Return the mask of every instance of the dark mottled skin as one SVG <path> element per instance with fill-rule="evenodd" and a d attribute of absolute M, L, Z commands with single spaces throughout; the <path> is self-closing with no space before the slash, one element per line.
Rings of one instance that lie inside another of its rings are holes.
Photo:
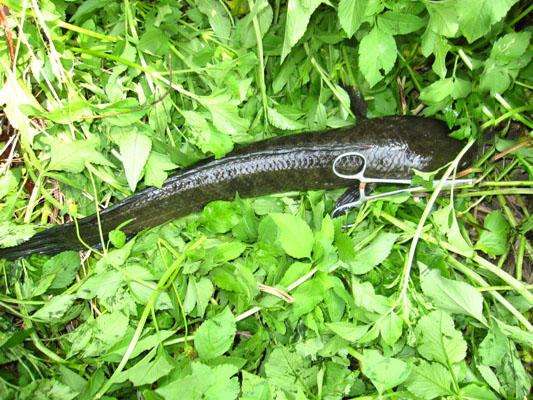
<path fill-rule="evenodd" d="M 408 178 L 412 176 L 412 168 L 424 171 L 435 170 L 455 158 L 464 144 L 449 137 L 449 131 L 441 121 L 408 116 L 363 120 L 355 126 L 322 132 L 305 133 L 266 140 L 236 150 L 219 160 L 209 159 L 201 162 L 170 177 L 161 189 L 148 188 L 101 212 L 102 227 L 105 239 L 108 232 L 127 220 L 134 220 L 122 229 L 129 236 L 142 230 L 199 210 L 211 200 L 232 200 L 237 192 L 242 198 L 296 190 L 327 189 L 346 187 L 353 183 L 335 176 L 332 171 L 332 162 L 339 155 L 348 151 L 357 151 L 365 155 L 367 162 L 366 177 L 381 177 Z M 69 249 L 82 249 L 72 224 L 66 224 L 51 228 L 36 235 L 28 241 L 12 248 L 0 249 L 0 257 L 13 259 L 33 253 L 52 254 Z M 100 242 L 95 215 L 79 220 L 81 236 L 88 245 L 96 245 Z M 463 165 L 470 164 L 472 155 L 468 154 L 464 159 Z"/>

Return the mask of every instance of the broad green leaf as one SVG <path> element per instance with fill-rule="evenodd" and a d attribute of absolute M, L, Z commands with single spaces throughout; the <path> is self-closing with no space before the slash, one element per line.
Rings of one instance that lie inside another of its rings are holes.
<path fill-rule="evenodd" d="M 508 247 L 508 241 L 510 226 L 502 212 L 497 210 L 491 212 L 485 217 L 484 224 L 484 228 L 481 232 L 475 248 L 493 256 L 503 255 Z"/>
<path fill-rule="evenodd" d="M 47 322 L 52 322 L 61 318 L 66 312 L 74 302 L 77 297 L 73 295 L 63 294 L 56 296 L 52 297 L 45 305 L 35 312 L 32 316 L 33 318 Z"/>
<path fill-rule="evenodd" d="M 498 39 L 493 46 L 489 58 L 485 63 L 484 69 L 480 81 L 480 88 L 486 91 L 490 90 L 491 94 L 502 93 L 510 86 L 512 79 L 515 79 L 518 74 L 519 70 L 527 65 L 531 59 L 531 53 L 526 51 L 530 42 L 531 32 L 523 32 L 516 33 L 512 32 Z"/>
<path fill-rule="evenodd" d="M 394 312 L 392 311 L 384 317 L 379 320 L 379 328 L 381 336 L 383 340 L 387 345 L 392 346 L 398 341 L 402 334 L 403 320 Z"/>
<path fill-rule="evenodd" d="M 270 400 L 272 396 L 269 384 L 267 380 L 259 376 L 255 375 L 243 370 L 242 373 L 242 395 L 239 400 Z"/>
<path fill-rule="evenodd" d="M 412 368 L 412 372 L 406 384 L 408 390 L 417 396 L 422 399 L 430 400 L 438 397 L 451 396 L 453 393 L 451 388 L 452 382 L 452 376 L 446 367 L 438 363 L 430 363 L 421 359 L 420 362 Z"/>
<path fill-rule="evenodd" d="M 378 26 L 384 31 L 394 35 L 401 34 L 407 34 L 421 29 L 425 24 L 423 19 L 415 15 L 393 11 L 388 11 L 378 16 Z"/>
<path fill-rule="evenodd" d="M 198 10 L 207 16 L 209 23 L 215 34 L 220 39 L 228 39 L 230 35 L 231 27 L 231 22 L 227 12 L 224 7 L 219 1 L 215 0 L 199 0 L 196 4 Z"/>
<path fill-rule="evenodd" d="M 314 236 L 309 226 L 304 220 L 297 216 L 291 214 L 273 213 L 262 220 L 259 226 L 259 236 L 261 240 L 265 240 L 273 244 L 277 244 L 290 256 L 296 258 L 305 258 L 310 257 L 314 242 Z"/>
<path fill-rule="evenodd" d="M 159 55 L 163 55 L 168 49 L 169 45 L 168 41 L 168 37 L 164 31 L 154 26 L 149 26 L 139 39 L 138 45 L 138 49 L 142 51 L 150 54 Z"/>
<path fill-rule="evenodd" d="M 297 318 L 310 312 L 321 302 L 323 301 L 325 289 L 322 282 L 316 279 L 312 279 L 305 282 L 291 293 L 294 300 L 291 309 L 293 316 Z"/>
<path fill-rule="evenodd" d="M 356 342 L 368 331 L 369 327 L 368 325 L 358 325 L 354 323 L 346 321 L 342 321 L 338 322 L 334 322 L 325 324 L 329 329 L 342 338 L 348 341 L 352 342 Z"/>
<path fill-rule="evenodd" d="M 123 372 L 123 377 L 131 381 L 135 386 L 139 386 L 153 383 L 170 372 L 174 367 L 172 361 L 164 349 L 159 351 L 153 351 L 149 353 L 140 361 L 132 367 Z M 156 354 L 154 359 L 153 354 Z"/>
<path fill-rule="evenodd" d="M 233 203 L 225 201 L 212 201 L 202 210 L 202 221 L 209 230 L 218 233 L 224 233 L 230 231 L 240 220 Z"/>
<path fill-rule="evenodd" d="M 455 37 L 457 34 L 459 29 L 459 25 L 457 12 L 456 1 L 442 1 L 438 2 L 429 2 L 425 4 L 430 17 L 429 22 L 429 29 L 438 34 L 448 37 Z"/>
<path fill-rule="evenodd" d="M 54 278 L 49 288 L 56 289 L 65 288 L 73 281 L 80 266 L 80 258 L 78 252 L 70 251 L 66 251 L 55 256 L 48 260 L 42 267 L 43 275 L 53 274 Z"/>
<path fill-rule="evenodd" d="M 421 270 L 421 284 L 424 294 L 429 297 L 435 306 L 454 314 L 463 314 L 471 316 L 484 323 L 486 323 L 483 313 L 483 297 L 479 291 L 467 283 L 449 279 L 442 277 L 438 269 L 428 270 Z"/>
<path fill-rule="evenodd" d="M 342 28 L 347 34 L 348 38 L 352 37 L 355 32 L 359 29 L 365 18 L 365 13 L 368 1 L 369 0 L 340 0 L 338 8 L 338 16 L 340 24 Z"/>
<path fill-rule="evenodd" d="M 119 135 L 116 139 L 120 152 L 120 158 L 123 165 L 127 181 L 130 189 L 134 192 L 138 183 L 142 176 L 144 167 L 148 159 L 152 145 L 151 139 L 147 136 L 136 131 Z"/>
<path fill-rule="evenodd" d="M 209 124 L 204 115 L 198 112 L 192 111 L 180 111 L 185 118 L 186 123 L 192 134 L 192 141 L 205 153 L 210 153 L 214 154 L 216 158 L 220 158 L 233 149 L 233 143 L 230 137 L 227 133 L 219 131 Z"/>
<path fill-rule="evenodd" d="M 242 47 L 247 48 L 255 47 L 257 45 L 255 32 L 253 25 L 253 18 L 257 18 L 261 35 L 262 38 L 271 26 L 273 19 L 273 10 L 267 0 L 257 0 L 253 2 L 254 6 L 247 15 L 236 22 L 234 37 L 238 43 L 239 42 Z"/>
<path fill-rule="evenodd" d="M 460 389 L 460 393 L 458 398 L 466 400 L 497 400 L 498 398 L 490 389 L 484 386 L 479 385 L 475 383 L 472 383 Z"/>
<path fill-rule="evenodd" d="M 227 364 L 217 365 L 212 367 L 196 362 L 191 362 L 192 373 L 171 381 L 156 389 L 157 394 L 166 400 L 184 399 L 191 400 L 235 400 L 239 394 L 239 382 L 237 377 L 233 376 L 239 371 L 235 366 Z"/>
<path fill-rule="evenodd" d="M 463 255 L 469 257 L 473 256 L 474 251 L 471 245 L 469 245 L 463 237 L 459 227 L 453 206 L 451 204 L 438 210 L 433 213 L 433 220 L 436 224 L 440 232 L 445 235 L 450 243 L 456 248 L 461 251 Z"/>
<path fill-rule="evenodd" d="M 206 309 L 209 301 L 214 291 L 214 287 L 210 280 L 204 277 L 201 278 L 197 281 L 194 277 L 190 277 L 183 305 L 186 313 L 190 313 L 196 306 L 196 315 L 200 317 L 204 315 Z"/>
<path fill-rule="evenodd" d="M 391 71 L 395 63 L 397 56 L 397 50 L 396 43 L 393 36 L 375 26 L 370 33 L 365 36 L 361 41 L 359 47 L 359 66 L 370 87 L 372 87 L 384 78 L 387 73 Z"/>
<path fill-rule="evenodd" d="M 359 252 L 356 255 L 355 259 L 349 263 L 349 270 L 354 274 L 358 275 L 367 273 L 375 267 L 383 262 L 389 255 L 395 242 L 398 237 L 398 234 L 387 232 L 380 232 L 376 238 L 367 246 Z"/>
<path fill-rule="evenodd" d="M 434 311 L 424 316 L 419 320 L 415 330 L 418 345 L 417 350 L 423 357 L 430 361 L 437 361 L 445 366 L 449 363 L 457 363 L 463 360 L 466 355 L 467 345 L 460 332 L 454 328 L 454 322 L 450 315 L 442 311 Z"/>
<path fill-rule="evenodd" d="M 460 30 L 470 43 L 482 37 L 490 31 L 491 27 L 505 16 L 509 10 L 518 0 L 472 0 L 468 1 L 457 1 L 457 13 L 459 17 Z"/>
<path fill-rule="evenodd" d="M 284 115 L 279 112 L 274 108 L 268 107 L 268 117 L 270 122 L 276 127 L 283 130 L 299 130 L 305 128 L 305 125 L 288 117 Z"/>
<path fill-rule="evenodd" d="M 441 79 L 422 89 L 420 96 L 421 100 L 430 104 L 440 102 L 450 96 L 453 90 L 453 82 L 452 78 L 447 78 L 445 79 Z"/>
<path fill-rule="evenodd" d="M 230 349 L 233 343 L 236 331 L 235 319 L 229 308 L 225 308 L 221 313 L 204 321 L 197 330 L 194 339 L 194 344 L 200 358 L 205 359 L 211 359 L 220 356 Z"/>
<path fill-rule="evenodd" d="M 479 346 L 478 352 L 484 365 L 496 367 L 500 365 L 501 362 L 508 350 L 508 339 L 502 332 L 497 324 L 493 324 L 485 337 Z"/>
<path fill-rule="evenodd" d="M 210 111 L 213 124 L 217 130 L 225 134 L 235 137 L 243 136 L 246 135 L 249 124 L 247 120 L 239 116 L 238 109 L 238 101 L 234 101 L 228 95 L 220 95 L 216 96 L 204 97 L 200 99 L 203 105 Z"/>
<path fill-rule="evenodd" d="M 368 378 L 380 393 L 383 393 L 387 390 L 396 387 L 407 379 L 410 373 L 409 365 L 403 361 L 395 358 L 382 356 L 378 350 L 365 349 L 360 360 L 362 373 Z"/>
<path fill-rule="evenodd" d="M 172 170 L 179 166 L 173 163 L 172 163 L 168 155 L 152 151 L 150 154 L 146 163 L 144 181 L 146 185 L 153 186 L 161 188 L 168 176 L 167 171 Z"/>
<path fill-rule="evenodd" d="M 85 168 L 86 163 L 90 163 L 110 166 L 114 165 L 106 159 L 96 148 L 99 144 L 98 138 L 92 137 L 87 140 L 80 140 L 69 142 L 62 141 L 54 138 L 49 138 L 50 150 L 50 159 L 49 170 L 56 170 L 77 173 L 82 172 Z"/>
<path fill-rule="evenodd" d="M 287 10 L 287 14 L 281 58 L 282 63 L 290 52 L 292 48 L 299 40 L 303 36 L 305 32 L 311 16 L 315 10 L 324 0 L 288 0 Z"/>
<path fill-rule="evenodd" d="M 271 386 L 273 386 L 283 390 L 287 393 L 293 394 L 306 387 L 316 375 L 316 367 L 311 367 L 305 359 L 287 347 L 277 346 L 270 353 L 264 365 L 265 374 Z"/>
<path fill-rule="evenodd" d="M 36 232 L 36 226 L 28 224 L 23 224 L 19 225 L 9 221 L 0 222 L 0 246 L 5 247 L 11 247 L 23 242 L 31 238 Z"/>

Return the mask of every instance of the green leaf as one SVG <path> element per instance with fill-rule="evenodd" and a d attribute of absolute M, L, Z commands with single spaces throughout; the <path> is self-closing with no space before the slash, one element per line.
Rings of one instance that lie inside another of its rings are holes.
<path fill-rule="evenodd" d="M 459 17 L 460 30 L 470 43 L 480 38 L 489 32 L 492 26 L 503 18 L 511 8 L 518 0 L 473 0 L 469 1 L 457 1 L 457 13 Z"/>
<path fill-rule="evenodd" d="M 370 87 L 372 87 L 384 78 L 387 73 L 391 71 L 395 63 L 397 56 L 397 50 L 396 43 L 393 36 L 388 33 L 381 30 L 376 26 L 361 41 L 359 47 L 359 66 Z"/>
<path fill-rule="evenodd" d="M 168 176 L 168 173 L 165 171 L 173 170 L 179 166 L 171 162 L 169 155 L 163 154 L 153 151 L 150 154 L 146 163 L 144 181 L 146 185 L 153 186 L 161 188 Z"/>
<path fill-rule="evenodd" d="M 401 360 L 395 358 L 382 356 L 380 352 L 376 350 L 364 349 L 363 354 L 360 360 L 361 364 L 361 371 L 372 383 L 375 386 L 379 393 L 383 393 L 387 390 L 397 386 L 406 380 L 410 373 L 410 369 L 407 363 Z"/>
<path fill-rule="evenodd" d="M 96 148 L 99 144 L 97 137 L 92 137 L 86 140 L 81 140 L 69 142 L 65 142 L 54 138 L 49 138 L 48 141 L 50 145 L 50 159 L 49 170 L 57 170 L 75 173 L 81 173 L 85 168 L 86 163 L 91 163 L 110 166 L 114 165 L 106 159 Z"/>
<path fill-rule="evenodd" d="M 379 327 L 380 333 L 384 341 L 387 345 L 392 346 L 398 341 L 402 334 L 403 321 L 396 313 L 391 311 L 384 317 L 379 320 Z"/>
<path fill-rule="evenodd" d="M 292 313 L 295 318 L 297 318 L 310 312 L 324 299 L 324 293 L 325 289 L 322 282 L 316 279 L 312 279 L 305 282 L 296 289 L 292 294 L 294 301 L 292 305 Z"/>
<path fill-rule="evenodd" d="M 50 286 L 53 289 L 58 289 L 67 287 L 74 279 L 81 264 L 80 258 L 78 252 L 70 251 L 66 251 L 55 256 L 48 260 L 43 266 L 43 275 L 53 274 L 55 276 Z"/>
<path fill-rule="evenodd" d="M 36 232 L 36 226 L 28 224 L 23 224 L 19 225 L 9 221 L 0 222 L 0 246 L 5 247 L 11 247 L 23 242 L 27 240 L 33 236 Z"/>
<path fill-rule="evenodd" d="M 217 96 L 202 97 L 201 100 L 202 104 L 210 111 L 213 123 L 213 124 L 217 130 L 225 134 L 236 137 L 243 136 L 247 133 L 249 122 L 245 119 L 240 117 L 238 111 L 238 101 L 234 101 L 228 95 L 219 95 Z"/>
<path fill-rule="evenodd" d="M 270 384 L 283 390 L 288 393 L 296 393 L 307 385 L 316 374 L 316 367 L 311 367 L 305 359 L 290 349 L 282 346 L 277 346 L 270 353 L 264 365 L 265 374 Z"/>
<path fill-rule="evenodd" d="M 136 131 L 122 134 L 114 138 L 119 147 L 120 153 L 120 158 L 123 165 L 128 184 L 132 192 L 134 192 L 138 183 L 142 176 L 144 167 L 148 159 L 152 145 L 151 139 L 147 136 Z"/>
<path fill-rule="evenodd" d="M 256 375 L 250 373 L 242 369 L 242 395 L 239 400 L 271 400 L 272 396 L 271 392 L 270 387 L 267 380 Z"/>
<path fill-rule="evenodd" d="M 483 297 L 479 291 L 467 283 L 453 280 L 442 277 L 438 268 L 431 270 L 421 270 L 421 284 L 424 294 L 429 297 L 435 306 L 451 313 L 469 315 L 486 324 L 483 314 Z"/>
<path fill-rule="evenodd" d="M 510 86 L 512 79 L 515 79 L 520 69 L 526 66 L 531 61 L 531 53 L 526 51 L 530 42 L 531 32 L 522 32 L 518 33 L 512 32 L 500 38 L 495 42 L 491 51 L 489 59 L 485 62 L 485 66 L 480 81 L 480 89 L 491 92 L 491 94 L 502 93 Z"/>
<path fill-rule="evenodd" d="M 451 363 L 457 363 L 463 360 L 466 355 L 467 345 L 463 338 L 461 333 L 454 328 L 454 322 L 450 315 L 442 311 L 432 311 L 432 312 L 420 318 L 415 330 L 418 346 L 418 352 L 425 358 L 430 361 L 437 361 L 444 365 Z"/>
<path fill-rule="evenodd" d="M 357 324 L 345 321 L 338 322 L 334 322 L 325 324 L 329 329 L 342 338 L 348 341 L 352 342 L 356 342 L 368 331 L 369 327 L 368 325 L 357 325 Z"/>
<path fill-rule="evenodd" d="M 503 255 L 506 251 L 509 245 L 508 240 L 509 239 L 510 225 L 501 211 L 493 211 L 487 215 L 484 221 L 484 228 L 481 232 L 475 248 L 493 256 Z"/>
<path fill-rule="evenodd" d="M 484 365 L 496 367 L 500 365 L 508 350 L 508 339 L 502 332 L 497 324 L 493 324 L 485 337 L 479 346 L 478 352 Z"/>
<path fill-rule="evenodd" d="M 387 232 L 380 232 L 376 238 L 366 247 L 356 254 L 355 260 L 349 263 L 349 269 L 352 273 L 357 275 L 364 274 L 368 272 L 381 263 L 388 257 L 397 238 L 398 238 L 398 234 Z"/>
<path fill-rule="evenodd" d="M 168 37 L 163 31 L 158 28 L 154 26 L 149 26 L 146 30 L 141 36 L 138 43 L 138 49 L 142 51 L 150 54 L 159 55 L 163 55 L 167 51 L 169 46 Z"/>
<path fill-rule="evenodd" d="M 463 255 L 469 257 L 473 256 L 474 252 L 472 247 L 463 237 L 457 221 L 454 208 L 452 204 L 449 205 L 438 210 L 433 213 L 433 220 L 436 224 L 440 232 L 446 236 L 448 240 L 453 246 L 461 251 Z"/>
<path fill-rule="evenodd" d="M 236 211 L 233 203 L 225 201 L 212 201 L 202 210 L 202 221 L 209 230 L 218 233 L 225 233 L 231 230 L 239 221 L 239 217 Z"/>
<path fill-rule="evenodd" d="M 135 386 L 139 386 L 153 383 L 162 377 L 167 375 L 174 367 L 172 361 L 164 349 L 156 352 L 152 351 L 146 355 L 143 359 L 127 370 L 123 372 L 123 377 L 129 379 Z M 156 354 L 154 359 L 153 354 Z"/>
<path fill-rule="evenodd" d="M 278 245 L 290 256 L 296 258 L 305 258 L 310 257 L 314 242 L 314 236 L 309 226 L 304 220 L 297 216 L 291 214 L 277 213 L 272 213 L 261 221 L 259 227 L 259 235 L 260 239 Z"/>
<path fill-rule="evenodd" d="M 365 13 L 367 6 L 368 0 L 340 0 L 338 8 L 338 16 L 340 24 L 342 28 L 346 33 L 348 38 L 352 37 L 355 32 L 359 29 L 365 18 Z"/>
<path fill-rule="evenodd" d="M 378 16 L 378 25 L 380 29 L 393 35 L 402 34 L 407 34 L 421 29 L 425 24 L 423 19 L 415 15 L 393 11 L 388 11 Z"/>
<path fill-rule="evenodd" d="M 223 6 L 219 1 L 213 0 L 200 0 L 196 3 L 197 9 L 208 17 L 209 23 L 215 34 L 220 39 L 228 39 L 230 35 L 231 27 L 231 23 L 227 13 Z"/>
<path fill-rule="evenodd" d="M 292 48 L 299 40 L 303 36 L 305 32 L 311 16 L 315 10 L 324 0 L 288 0 L 287 10 L 287 14 L 281 58 L 282 63 L 286 57 L 290 52 Z"/>
<path fill-rule="evenodd" d="M 208 319 L 201 324 L 196 333 L 194 339 L 195 348 L 200 358 L 205 359 L 211 359 L 220 356 L 230 349 L 233 343 L 236 331 L 235 319 L 229 308 L 225 308 L 222 312 L 214 317 Z"/>
<path fill-rule="evenodd" d="M 430 16 L 429 23 L 429 29 L 438 34 L 448 37 L 455 37 L 457 34 L 459 29 L 459 25 L 457 12 L 456 1 L 442 1 L 438 2 L 427 2 L 425 5 Z"/>
<path fill-rule="evenodd" d="M 219 131 L 210 125 L 202 114 L 194 111 L 181 111 L 186 123 L 191 130 L 193 143 L 197 145 L 204 153 L 210 153 L 214 154 L 216 158 L 220 158 L 233 149 L 233 143 L 228 134 Z"/>
<path fill-rule="evenodd" d="M 470 400 L 497 400 L 498 398 L 491 390 L 484 386 L 481 386 L 475 383 L 472 383 L 460 389 L 459 399 Z"/>
<path fill-rule="evenodd" d="M 411 392 L 421 399 L 430 400 L 439 397 L 451 396 L 453 393 L 451 389 L 452 381 L 452 376 L 446 367 L 438 363 L 431 363 L 421 360 L 418 364 L 413 367 L 412 372 L 406 385 L 409 391 Z"/>
<path fill-rule="evenodd" d="M 172 381 L 156 389 L 157 394 L 166 400 L 184 399 L 191 400 L 232 400 L 236 399 L 239 393 L 239 382 L 237 377 L 232 377 L 239 371 L 234 365 L 224 364 L 212 367 L 196 362 L 192 362 L 191 365 L 192 372 L 190 374 Z"/>
<path fill-rule="evenodd" d="M 62 295 L 55 296 L 41 308 L 34 313 L 31 317 L 47 322 L 52 322 L 61 318 L 71 306 L 76 298 L 77 297 L 73 295 L 64 294 Z"/>
<path fill-rule="evenodd" d="M 270 122 L 276 127 L 283 130 L 299 130 L 305 128 L 305 125 L 301 124 L 301 123 L 286 116 L 277 111 L 276 109 L 269 107 L 268 110 L 268 117 Z"/>

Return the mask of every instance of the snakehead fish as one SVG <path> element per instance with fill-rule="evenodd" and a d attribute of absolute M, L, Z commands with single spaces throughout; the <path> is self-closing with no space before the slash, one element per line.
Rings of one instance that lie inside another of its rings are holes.
<path fill-rule="evenodd" d="M 410 116 L 394 116 L 362 120 L 354 126 L 324 131 L 283 136 L 254 143 L 235 150 L 221 159 L 206 159 L 169 177 L 162 188 L 147 188 L 100 212 L 101 228 L 106 239 L 109 232 L 124 222 L 132 220 L 121 229 L 128 236 L 178 217 L 201 210 L 204 205 L 214 200 L 232 200 L 237 193 L 243 198 L 298 190 L 327 189 L 347 187 L 354 183 L 336 176 L 331 167 L 336 156 L 355 150 L 366 158 L 366 176 L 405 179 L 412 177 L 412 169 L 431 171 L 438 169 L 455 158 L 463 146 L 461 142 L 449 137 L 449 131 L 443 122 L 433 119 Z M 25 242 L 13 247 L 0 249 L 0 258 L 15 259 L 34 253 L 51 254 L 84 248 L 79 240 L 73 223 L 67 223 L 44 230 Z M 96 214 L 78 220 L 80 236 L 88 245 L 99 245 L 100 239 Z M 472 154 L 468 153 L 462 160 L 462 166 L 467 165 L 472 161 Z M 355 164 L 363 162 L 359 157 L 351 160 L 350 168 L 358 168 Z"/>

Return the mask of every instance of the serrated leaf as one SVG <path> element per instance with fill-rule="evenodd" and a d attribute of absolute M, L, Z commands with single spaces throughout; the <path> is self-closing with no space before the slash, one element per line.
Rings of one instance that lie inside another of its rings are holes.
<path fill-rule="evenodd" d="M 388 11 L 378 16 L 378 26 L 384 31 L 394 35 L 401 34 L 407 34 L 421 29 L 424 25 L 424 20 L 416 15 L 394 11 Z"/>
<path fill-rule="evenodd" d="M 493 211 L 485 217 L 484 224 L 484 228 L 481 232 L 475 248 L 484 252 L 492 256 L 496 256 L 504 254 L 509 244 L 508 239 L 510 229 L 510 225 L 501 211 Z"/>
<path fill-rule="evenodd" d="M 334 322 L 325 324 L 329 329 L 342 338 L 348 341 L 352 342 L 356 342 L 368 331 L 369 327 L 368 325 L 358 325 L 354 323 L 346 321 L 342 321 L 338 322 Z"/>
<path fill-rule="evenodd" d="M 467 283 L 449 279 L 442 277 L 438 269 L 424 270 L 421 273 L 421 284 L 424 294 L 430 298 L 435 306 L 451 313 L 468 315 L 473 317 L 486 324 L 486 320 L 483 315 L 483 297 L 479 291 Z"/>
<path fill-rule="evenodd" d="M 509 10 L 518 0 L 472 0 L 468 1 L 457 1 L 457 11 L 459 18 L 460 27 L 461 31 L 470 44 L 490 31 L 491 27 L 505 16 Z"/>
<path fill-rule="evenodd" d="M 386 74 L 391 71 L 395 63 L 397 56 L 397 50 L 396 43 L 393 36 L 388 33 L 380 30 L 376 25 L 370 33 L 365 36 L 361 41 L 359 47 L 359 66 L 365 78 L 371 87 L 383 79 Z"/>
<path fill-rule="evenodd" d="M 52 322 L 59 319 L 63 316 L 73 303 L 76 298 L 77 297 L 73 295 L 64 294 L 62 295 L 55 296 L 32 315 L 33 318 L 47 322 Z"/>
<path fill-rule="evenodd" d="M 50 150 L 50 163 L 48 167 L 51 170 L 57 170 L 75 173 L 81 173 L 85 168 L 86 163 L 91 163 L 110 166 L 114 165 L 104 157 L 96 148 L 99 142 L 97 138 L 92 137 L 87 140 L 81 140 L 69 142 L 61 141 L 57 139 L 49 138 Z"/>
<path fill-rule="evenodd" d="M 273 213 L 262 220 L 259 226 L 259 235 L 260 239 L 265 240 L 278 245 L 290 256 L 296 258 L 305 258 L 310 256 L 313 247 L 314 239 L 313 233 L 307 223 L 299 217 L 291 214 Z"/>
<path fill-rule="evenodd" d="M 162 154 L 158 152 L 152 151 L 150 154 L 146 163 L 144 181 L 147 185 L 156 187 L 161 188 L 168 176 L 167 172 L 174 169 L 179 166 L 171 162 L 170 156 L 166 154 Z"/>
<path fill-rule="evenodd" d="M 368 1 L 369 0 L 340 0 L 338 8 L 338 16 L 340 24 L 342 28 L 346 33 L 349 39 L 356 32 L 363 22 L 365 18 L 365 13 Z"/>
<path fill-rule="evenodd" d="M 418 345 L 417 350 L 423 357 L 430 361 L 437 361 L 444 365 L 451 363 L 457 363 L 463 360 L 466 355 L 467 345 L 459 331 L 454 328 L 454 322 L 450 315 L 442 311 L 434 311 L 424 316 L 419 320 L 415 330 Z"/>
<path fill-rule="evenodd" d="M 281 62 L 283 62 L 286 57 L 290 52 L 292 48 L 299 40 L 303 36 L 305 32 L 311 16 L 316 9 L 324 0 L 288 0 L 287 10 L 287 14 L 283 44 L 281 56 Z"/>
<path fill-rule="evenodd" d="M 387 232 L 380 232 L 376 238 L 367 246 L 357 253 L 355 259 L 349 263 L 349 270 L 354 274 L 358 275 L 367 273 L 376 266 L 382 263 L 389 255 L 395 242 L 398 237 L 398 234 Z"/>
<path fill-rule="evenodd" d="M 230 348 L 233 343 L 236 331 L 235 319 L 229 308 L 225 308 L 220 314 L 208 319 L 202 323 L 196 332 L 194 339 L 195 348 L 200 358 L 205 359 L 211 359 L 219 356 L 225 353 Z"/>
<path fill-rule="evenodd" d="M 382 356 L 380 352 L 376 350 L 364 349 L 362 358 L 360 359 L 362 372 L 372 383 L 377 389 L 380 394 L 387 390 L 397 386 L 406 380 L 410 373 L 410 369 L 407 363 L 401 360 L 395 358 Z"/>
<path fill-rule="evenodd" d="M 134 192 L 138 183 L 142 176 L 144 167 L 148 159 L 152 145 L 151 139 L 147 136 L 136 131 L 128 133 L 124 133 L 116 137 L 115 140 L 119 147 L 120 155 L 120 159 L 123 165 L 128 185 L 132 192 Z"/>
<path fill-rule="evenodd" d="M 413 367 L 412 372 L 406 385 L 409 391 L 422 399 L 429 400 L 439 397 L 450 396 L 454 393 L 451 391 L 452 380 L 452 376 L 446 367 L 438 363 L 430 363 L 421 359 L 419 363 Z"/>

